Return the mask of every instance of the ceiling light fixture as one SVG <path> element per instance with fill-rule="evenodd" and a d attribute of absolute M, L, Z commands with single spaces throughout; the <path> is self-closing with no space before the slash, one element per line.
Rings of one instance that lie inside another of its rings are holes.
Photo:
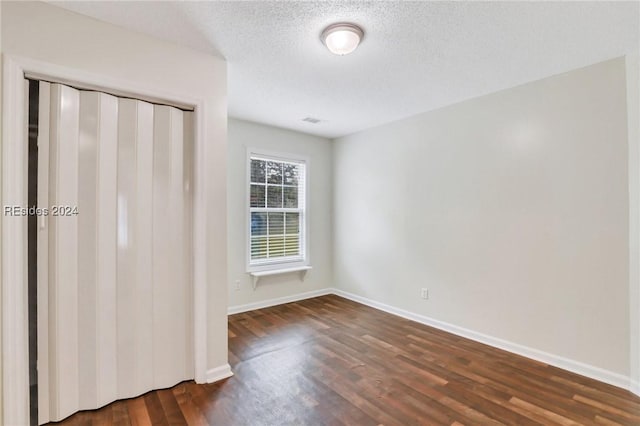
<path fill-rule="evenodd" d="M 337 55 L 345 55 L 354 51 L 358 46 L 364 35 L 363 30 L 357 25 L 349 23 L 337 23 L 329 26 L 322 32 L 321 39 L 329 51 Z"/>

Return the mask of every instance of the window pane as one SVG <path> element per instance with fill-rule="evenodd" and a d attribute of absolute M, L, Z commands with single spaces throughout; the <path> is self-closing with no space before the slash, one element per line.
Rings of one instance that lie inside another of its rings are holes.
<path fill-rule="evenodd" d="M 299 165 L 288 164 L 284 163 L 284 185 L 292 185 L 297 186 L 299 177 Z"/>
<path fill-rule="evenodd" d="M 298 208 L 298 187 L 284 187 L 284 207 L 291 208 Z"/>
<path fill-rule="evenodd" d="M 299 213 L 286 213 L 286 234 L 298 234 L 299 232 Z"/>
<path fill-rule="evenodd" d="M 283 172 L 283 167 L 282 169 L 283 164 L 279 162 L 273 162 L 269 161 L 271 162 L 267 162 L 267 182 L 275 184 L 282 184 L 283 180 L 282 178 Z"/>
<path fill-rule="evenodd" d="M 262 259 L 267 257 L 267 237 L 257 237 L 251 239 L 251 259 Z"/>
<path fill-rule="evenodd" d="M 250 207 L 265 207 L 265 185 L 259 185 L 251 184 Z"/>
<path fill-rule="evenodd" d="M 267 213 L 259 212 L 251 212 L 251 236 L 263 235 L 267 235 Z"/>
<path fill-rule="evenodd" d="M 280 235 L 284 234 L 284 213 L 268 213 L 268 217 L 269 235 Z"/>
<path fill-rule="evenodd" d="M 285 255 L 288 256 L 299 255 L 300 253 L 300 241 L 298 236 L 291 236 L 287 235 L 285 238 Z"/>
<path fill-rule="evenodd" d="M 277 236 L 273 237 L 269 236 L 269 258 L 277 257 L 281 257 L 285 255 L 284 242 L 284 236 Z"/>
<path fill-rule="evenodd" d="M 251 182 L 260 183 L 265 183 L 266 175 L 265 171 L 266 167 L 266 162 L 263 160 L 251 159 Z"/>
<path fill-rule="evenodd" d="M 305 188 L 304 184 L 306 171 L 304 164 L 291 163 L 285 161 L 250 158 L 250 214 L 250 237 L 249 244 L 251 264 L 271 264 L 270 260 L 277 262 L 279 258 L 290 257 L 296 258 L 302 255 L 304 251 L 301 245 L 305 240 L 304 229 L 305 212 L 299 209 L 304 207 L 302 202 L 305 198 Z M 294 212 L 276 211 L 281 209 L 289 209 Z"/>
<path fill-rule="evenodd" d="M 282 208 L 283 205 L 282 200 L 282 186 L 267 186 L 267 207 L 272 208 Z"/>

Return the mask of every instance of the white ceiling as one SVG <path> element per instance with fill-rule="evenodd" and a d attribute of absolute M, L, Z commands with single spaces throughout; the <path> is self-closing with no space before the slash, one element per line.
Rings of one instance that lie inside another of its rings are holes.
<path fill-rule="evenodd" d="M 53 2 L 59 6 L 124 27 L 222 56 L 227 59 L 229 70 L 229 115 L 236 117 L 332 138 L 559 73 L 639 50 L 639 3 L 527 2 L 222 2 L 92 2 Z M 340 57 L 330 54 L 318 38 L 326 26 L 337 21 L 358 23 L 365 31 L 365 38 L 359 49 L 351 55 Z M 308 116 L 324 120 L 316 125 L 301 120 Z"/>

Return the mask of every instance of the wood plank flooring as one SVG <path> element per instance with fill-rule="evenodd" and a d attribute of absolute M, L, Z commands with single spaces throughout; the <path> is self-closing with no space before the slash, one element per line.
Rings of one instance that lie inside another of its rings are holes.
<path fill-rule="evenodd" d="M 116 402 L 99 410 L 77 413 L 59 424 L 66 425 L 196 425 L 247 426 L 306 425 L 491 425 L 640 425 L 640 398 L 624 390 L 379 311 L 333 295 L 229 316 L 229 357 L 235 376 L 222 382 L 206 385 L 184 382 L 170 389 L 150 392 L 137 398 Z"/>

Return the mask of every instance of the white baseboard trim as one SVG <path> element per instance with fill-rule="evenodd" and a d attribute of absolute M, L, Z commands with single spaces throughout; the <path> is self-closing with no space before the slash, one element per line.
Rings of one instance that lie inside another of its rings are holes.
<path fill-rule="evenodd" d="M 334 294 L 345 298 L 383 311 L 395 315 L 463 337 L 532 359 L 597 380 L 620 388 L 627 389 L 640 396 L 640 382 L 633 381 L 627 376 L 577 361 L 488 335 L 398 308 L 361 296 L 335 288 L 328 288 L 242 305 L 232 306 L 227 309 L 229 315 L 278 305 L 330 294 Z M 229 376 L 222 375 L 218 380 Z M 229 375 L 232 374 L 229 368 Z M 209 371 L 206 377 L 209 378 Z"/>
<path fill-rule="evenodd" d="M 205 378 L 206 383 L 212 383 L 233 376 L 233 373 L 229 364 L 228 363 L 223 365 L 207 370 Z"/>
<path fill-rule="evenodd" d="M 628 389 L 637 394 L 640 389 L 640 383 L 632 384 L 629 377 L 597 367 L 532 348 L 481 333 L 398 308 L 338 289 L 333 289 L 334 294 L 395 315 L 463 337 L 501 349 L 588 377 L 606 383 L 625 389 Z"/>
<path fill-rule="evenodd" d="M 252 303 L 241 305 L 232 306 L 228 307 L 228 315 L 240 313 L 249 311 L 278 305 L 302 300 L 321 296 L 334 293 L 334 289 L 330 288 L 323 289 L 306 292 L 283 297 L 270 299 Z"/>

